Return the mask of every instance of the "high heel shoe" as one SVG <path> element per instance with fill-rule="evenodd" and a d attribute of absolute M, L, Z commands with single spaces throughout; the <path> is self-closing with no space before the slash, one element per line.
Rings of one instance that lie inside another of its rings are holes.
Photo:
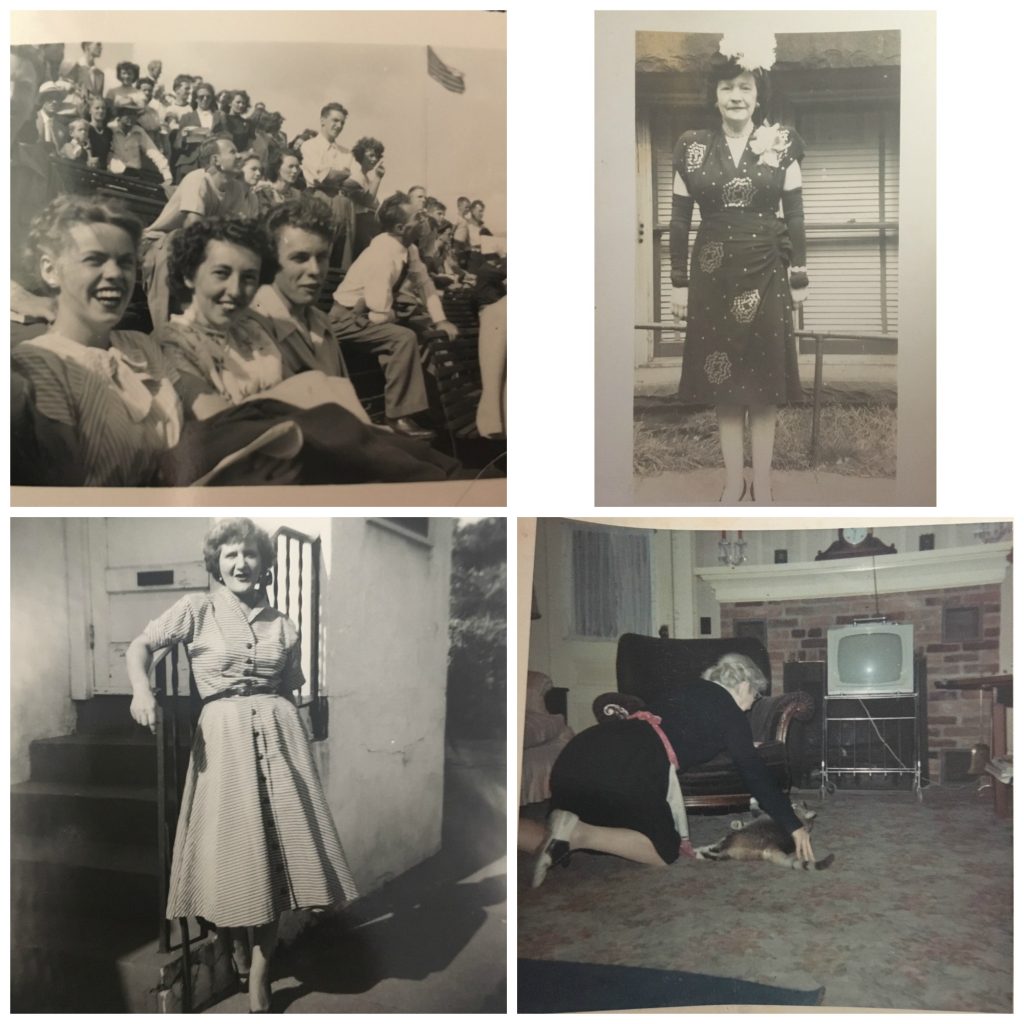
<path fill-rule="evenodd" d="M 751 495 L 751 502 L 756 503 L 755 487 L 752 481 L 750 487 Z M 771 490 L 769 490 L 768 504 L 773 504 L 774 502 L 773 494 Z"/>
<path fill-rule="evenodd" d="M 743 501 L 747 491 L 747 482 L 744 478 L 743 484 L 743 488 L 740 496 L 736 502 L 737 504 Z M 725 489 L 723 487 L 723 492 L 719 499 L 719 503 L 723 502 L 725 493 Z M 752 491 L 752 484 L 751 489 Z"/>
<path fill-rule="evenodd" d="M 250 976 L 248 971 L 244 972 L 240 970 L 232 957 L 231 962 L 232 968 L 235 975 L 238 987 L 238 991 L 242 993 L 247 994 L 249 990 L 249 978 Z"/>

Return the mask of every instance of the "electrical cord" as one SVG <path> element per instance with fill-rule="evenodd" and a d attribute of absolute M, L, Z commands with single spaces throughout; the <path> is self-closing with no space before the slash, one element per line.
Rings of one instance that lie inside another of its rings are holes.
<path fill-rule="evenodd" d="M 872 717 L 863 699 L 857 698 L 860 704 L 868 721 L 869 721 L 880 740 L 896 761 L 902 770 L 909 770 L 897 754 L 882 735 L 875 721 Z"/>

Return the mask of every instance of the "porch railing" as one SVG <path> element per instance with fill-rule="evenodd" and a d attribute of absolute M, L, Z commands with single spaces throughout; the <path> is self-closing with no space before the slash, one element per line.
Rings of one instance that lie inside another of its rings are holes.
<path fill-rule="evenodd" d="M 158 928 L 159 950 L 163 953 L 172 951 L 172 924 L 165 917 L 173 844 L 193 739 L 202 705 L 184 646 L 178 646 L 160 651 L 154 659 L 153 675 L 158 707 L 156 730 L 156 760 L 158 875 Z M 299 695 L 299 707 L 308 708 L 314 740 L 325 739 L 328 727 L 328 706 L 320 688 L 320 579 L 321 539 L 283 526 L 272 535 L 278 562 L 268 596 L 271 604 L 294 621 L 299 631 L 306 682 Z M 191 999 L 188 965 L 189 941 L 186 921 L 180 921 L 183 957 L 183 1008 L 188 1009 Z M 200 929 L 199 938 L 206 934 L 204 927 Z"/>
<path fill-rule="evenodd" d="M 840 348 L 842 344 L 850 341 L 879 343 L 883 346 L 878 354 L 895 355 L 898 350 L 898 336 L 893 334 L 864 333 L 797 329 L 793 332 L 797 339 L 810 341 L 814 346 L 815 361 L 812 412 L 812 425 L 808 453 L 809 462 L 812 466 L 817 462 L 819 443 L 821 410 L 824 381 L 824 358 L 829 348 Z M 634 324 L 634 330 L 663 331 L 671 330 L 685 334 L 685 316 L 679 321 Z"/>

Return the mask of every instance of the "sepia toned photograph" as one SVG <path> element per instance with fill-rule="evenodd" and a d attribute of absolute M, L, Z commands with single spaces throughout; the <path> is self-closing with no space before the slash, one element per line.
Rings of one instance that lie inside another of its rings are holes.
<path fill-rule="evenodd" d="M 519 637 L 518 1010 L 522 1013 L 688 1009 L 749 1012 L 754 1008 L 1011 1014 L 1013 1007 L 1013 528 L 1008 521 L 855 520 L 840 529 L 822 519 L 545 519 L 519 519 Z"/>
<path fill-rule="evenodd" d="M 634 236 L 632 504 L 641 505 L 853 505 L 934 504 L 934 485 L 907 494 L 899 472 L 934 461 L 934 437 L 925 452 L 909 443 L 908 391 L 922 391 L 934 405 L 934 380 L 923 374 L 900 380 L 907 357 L 906 324 L 933 351 L 928 311 L 905 302 L 904 276 L 921 275 L 934 286 L 934 265 L 907 263 L 903 245 L 908 219 L 901 206 L 908 166 L 915 183 L 934 181 L 934 155 L 923 168 L 903 155 L 908 135 L 925 128 L 916 105 L 905 111 L 904 57 L 908 41 L 919 54 L 928 40 L 897 27 L 871 27 L 869 17 L 835 16 L 826 32 L 809 16 L 724 12 L 717 16 L 678 14 L 658 19 L 676 31 L 637 29 L 629 35 L 634 42 L 636 215 Z M 934 93 L 934 75 L 912 79 L 915 88 Z M 625 20 L 603 25 L 607 36 L 628 31 Z"/>
<path fill-rule="evenodd" d="M 502 518 L 16 518 L 11 521 L 11 1009 L 17 1013 L 504 1013 L 506 1009 L 506 520 Z"/>
<path fill-rule="evenodd" d="M 359 485 L 432 485 L 384 488 L 375 504 L 503 504 L 506 468 L 505 345 L 506 190 L 504 15 L 490 14 L 195 13 L 187 27 L 170 14 L 21 14 L 12 19 L 11 321 L 12 325 L 12 483 L 27 501 L 51 501 L 54 488 L 254 488 L 349 485 L 330 496 L 341 504 L 360 501 Z"/>

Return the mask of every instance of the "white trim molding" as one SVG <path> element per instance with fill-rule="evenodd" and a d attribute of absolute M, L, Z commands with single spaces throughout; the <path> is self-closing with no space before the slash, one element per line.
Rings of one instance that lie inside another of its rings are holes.
<path fill-rule="evenodd" d="M 773 601 L 871 595 L 878 594 L 996 584 L 1001 584 L 1007 575 L 1012 544 L 1007 542 L 931 551 L 786 564 L 699 567 L 694 570 L 696 577 L 710 584 L 720 604 L 756 601 Z"/>

